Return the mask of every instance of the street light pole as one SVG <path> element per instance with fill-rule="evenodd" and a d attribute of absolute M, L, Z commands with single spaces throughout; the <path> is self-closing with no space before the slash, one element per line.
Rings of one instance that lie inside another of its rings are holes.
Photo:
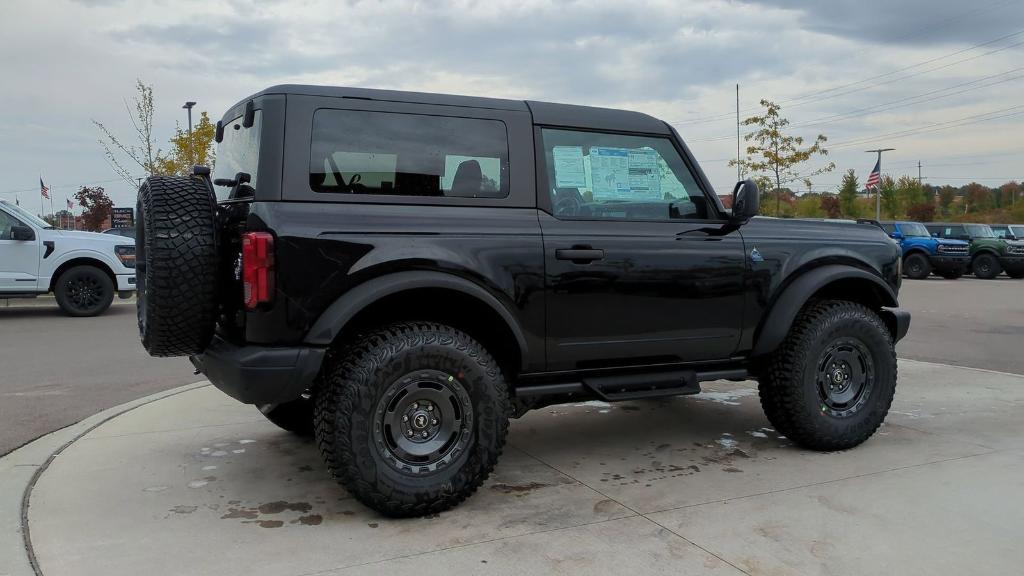
<path fill-rule="evenodd" d="M 190 163 L 195 164 L 194 144 L 192 136 L 192 121 L 191 110 L 197 103 L 193 101 L 186 101 L 182 108 L 187 109 L 188 121 L 188 130 L 189 152 L 192 157 Z"/>
<path fill-rule="evenodd" d="M 886 148 L 884 149 L 877 149 L 864 151 L 870 153 L 877 153 L 877 165 L 879 172 L 879 179 L 881 179 L 881 161 L 882 153 L 886 151 L 892 151 L 896 149 L 892 148 Z M 880 220 L 880 183 L 875 185 L 876 199 L 876 220 Z"/>

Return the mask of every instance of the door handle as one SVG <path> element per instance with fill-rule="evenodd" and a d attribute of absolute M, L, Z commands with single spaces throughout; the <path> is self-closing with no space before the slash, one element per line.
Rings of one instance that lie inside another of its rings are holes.
<path fill-rule="evenodd" d="M 586 264 L 596 260 L 600 260 L 604 258 L 604 251 L 601 249 L 594 249 L 588 246 L 574 246 L 573 248 L 567 249 L 556 249 L 555 253 L 556 259 L 563 260 L 568 260 L 578 264 Z"/>

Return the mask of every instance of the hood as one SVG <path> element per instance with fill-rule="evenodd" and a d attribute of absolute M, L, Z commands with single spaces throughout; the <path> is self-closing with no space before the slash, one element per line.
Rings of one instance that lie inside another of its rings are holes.
<path fill-rule="evenodd" d="M 49 232 L 55 233 L 60 238 L 93 242 L 99 242 L 108 243 L 112 245 L 134 245 L 134 239 L 116 235 L 82 231 L 60 230 L 53 230 Z"/>

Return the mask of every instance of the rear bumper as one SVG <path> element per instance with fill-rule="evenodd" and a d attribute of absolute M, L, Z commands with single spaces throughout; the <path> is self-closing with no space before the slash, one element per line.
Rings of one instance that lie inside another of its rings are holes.
<path fill-rule="evenodd" d="M 962 272 L 966 270 L 970 263 L 970 259 L 966 256 L 961 257 L 939 256 L 932 256 L 930 260 L 934 270 L 943 271 L 958 271 Z"/>
<path fill-rule="evenodd" d="M 899 308 L 884 308 L 879 312 L 889 328 L 893 336 L 894 343 L 899 341 L 906 336 L 910 326 L 911 316 L 909 311 Z"/>
<path fill-rule="evenodd" d="M 326 349 L 313 347 L 290 347 L 284 348 L 260 346 L 237 346 L 217 336 L 203 354 L 190 357 L 191 363 L 220 390 L 243 403 L 260 405 L 281 403 L 296 399 L 312 386 L 321 366 Z"/>

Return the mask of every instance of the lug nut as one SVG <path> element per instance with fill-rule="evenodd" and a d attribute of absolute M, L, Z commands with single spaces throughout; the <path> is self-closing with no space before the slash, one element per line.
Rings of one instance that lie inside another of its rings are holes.
<path fill-rule="evenodd" d="M 416 410 L 418 407 L 418 403 L 414 402 L 411 406 L 412 411 L 413 410 Z"/>
<path fill-rule="evenodd" d="M 413 434 L 414 433 L 410 430 L 408 430 L 407 429 L 406 434 L 407 437 L 411 437 Z"/>
<path fill-rule="evenodd" d="M 428 437 L 428 432 L 424 431 L 423 431 L 421 435 L 423 439 Z"/>
<path fill-rule="evenodd" d="M 407 415 L 403 415 L 402 420 L 402 422 L 407 422 L 409 418 L 408 417 Z"/>
<path fill-rule="evenodd" d="M 433 411 L 434 407 L 432 404 L 428 404 L 426 408 L 427 411 Z"/>

